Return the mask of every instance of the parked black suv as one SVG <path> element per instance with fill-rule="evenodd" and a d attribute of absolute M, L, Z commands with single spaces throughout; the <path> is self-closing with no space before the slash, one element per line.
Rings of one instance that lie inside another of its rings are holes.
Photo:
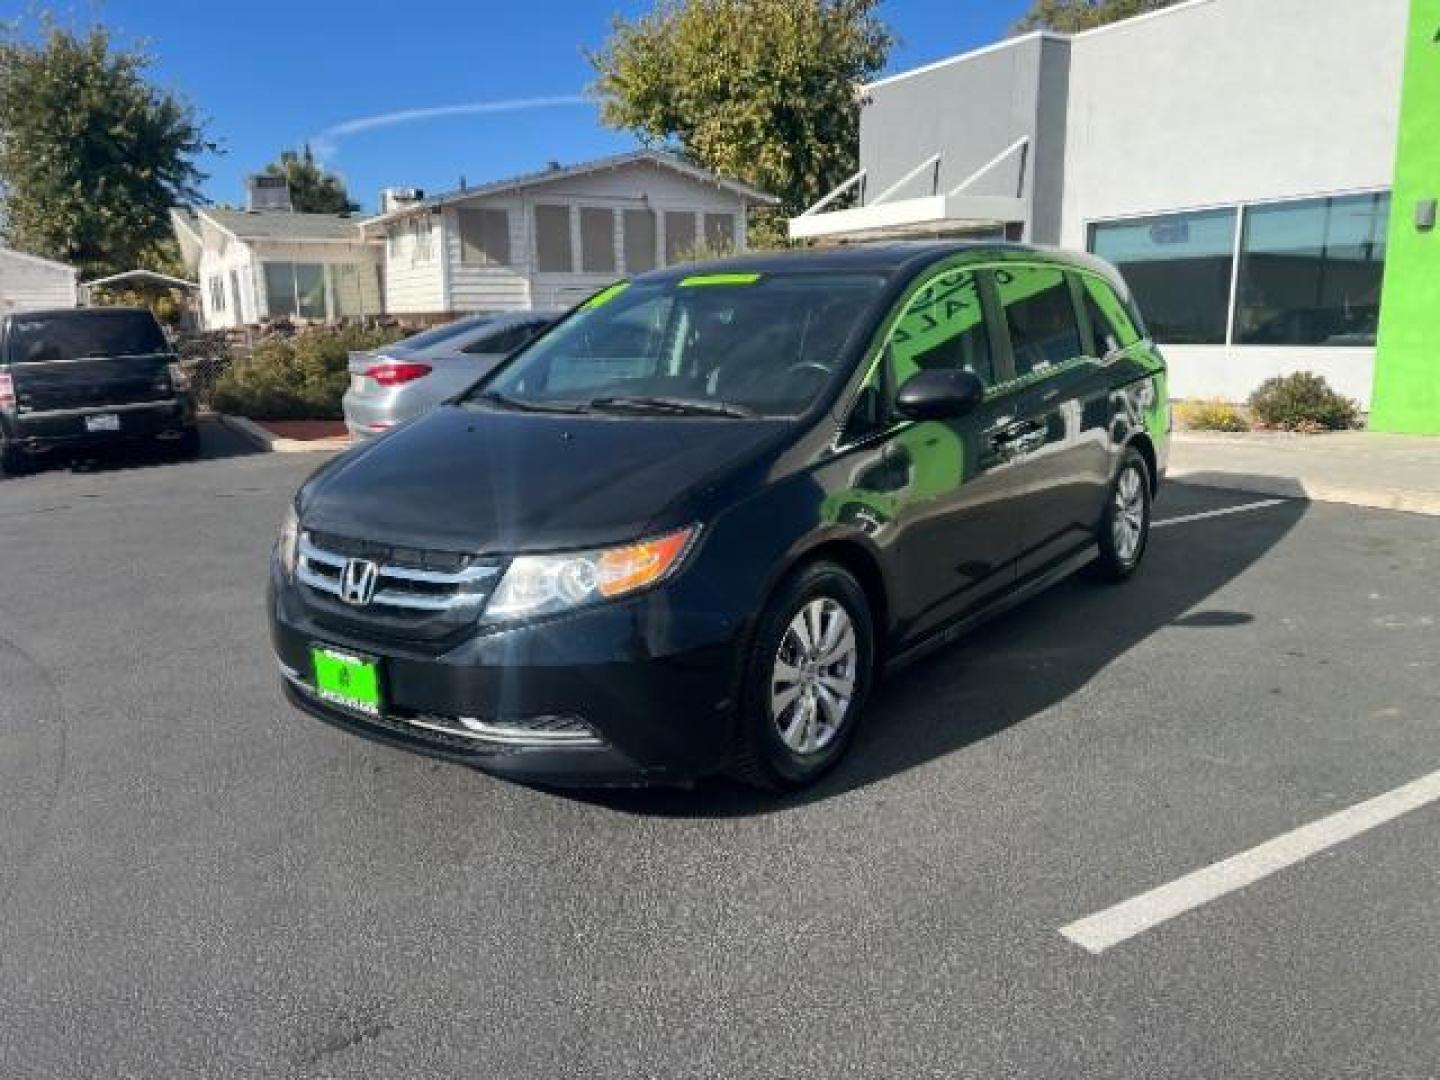
<path fill-rule="evenodd" d="M 773 789 L 808 784 L 836 761 L 851 741 L 874 677 L 1087 564 L 1113 580 L 1131 576 L 1146 550 L 1151 502 L 1166 462 L 1169 416 L 1163 363 L 1115 270 L 1092 258 L 1009 245 L 921 243 L 763 256 L 651 273 L 601 292 L 467 393 L 396 433 L 337 458 L 303 485 L 278 541 L 269 585 L 272 633 L 287 695 L 300 708 L 362 735 L 524 779 L 588 784 L 691 778 L 722 770 Z"/>
<path fill-rule="evenodd" d="M 194 454 L 199 446 L 193 398 L 166 337 L 150 311 L 142 308 L 92 308 L 12 313 L 0 320 L 0 468 L 11 475 L 29 470 L 37 455 L 137 438 L 166 440 L 180 454 Z"/>

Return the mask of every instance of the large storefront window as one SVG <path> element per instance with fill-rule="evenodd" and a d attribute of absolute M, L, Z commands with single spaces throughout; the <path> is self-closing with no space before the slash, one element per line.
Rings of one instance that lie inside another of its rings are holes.
<path fill-rule="evenodd" d="M 1373 346 L 1376 340 L 1390 198 L 1384 193 L 1247 207 L 1241 251 L 1235 342 L 1242 344 L 1302 346 Z"/>
<path fill-rule="evenodd" d="M 1222 209 L 1092 225 L 1091 250 L 1120 269 L 1134 293 L 1157 342 L 1175 344 L 1225 344 L 1232 279 L 1236 210 Z"/>

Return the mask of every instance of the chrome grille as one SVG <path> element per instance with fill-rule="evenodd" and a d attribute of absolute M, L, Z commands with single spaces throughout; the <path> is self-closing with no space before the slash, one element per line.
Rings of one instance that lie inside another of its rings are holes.
<path fill-rule="evenodd" d="M 359 609 L 377 608 L 419 614 L 451 613 L 475 615 L 488 598 L 501 569 L 492 563 L 469 562 L 462 557 L 450 556 L 452 568 L 440 569 L 424 568 L 371 558 L 377 568 L 373 594 L 364 605 L 353 605 Z M 347 563 L 353 558 L 368 557 L 344 553 L 320 546 L 311 532 L 305 532 L 300 539 L 296 571 L 297 580 L 310 589 L 341 602 L 346 602 L 342 583 Z"/>

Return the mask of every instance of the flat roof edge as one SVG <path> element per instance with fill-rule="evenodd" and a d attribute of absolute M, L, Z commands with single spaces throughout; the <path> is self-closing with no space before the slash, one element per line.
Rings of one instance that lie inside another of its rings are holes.
<path fill-rule="evenodd" d="M 987 45 L 861 85 L 860 92 L 868 92 L 912 77 L 930 73 L 943 68 L 1038 39 L 1071 42 L 1131 27 L 1214 3 L 1217 0 L 1183 0 L 1183 2 L 1075 33 L 1064 33 L 1047 30 L 1036 30 L 1016 37 L 1003 39 Z"/>
<path fill-rule="evenodd" d="M 1071 41 L 1073 36 L 1046 30 L 1036 30 L 1020 36 L 1009 38 L 902 72 L 861 85 L 861 91 L 866 92 L 950 66 L 968 61 L 980 56 L 1019 46 L 1038 39 L 1061 41 Z"/>

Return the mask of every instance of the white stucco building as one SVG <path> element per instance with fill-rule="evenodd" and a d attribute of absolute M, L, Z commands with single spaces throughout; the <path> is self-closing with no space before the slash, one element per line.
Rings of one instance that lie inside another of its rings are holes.
<path fill-rule="evenodd" d="M 1304 369 L 1321 373 L 1339 390 L 1366 403 L 1370 398 L 1401 107 L 1409 0 L 1194 0 L 1075 36 L 1036 32 L 863 86 L 858 175 L 836 196 L 791 222 L 792 236 L 823 241 L 852 241 L 885 236 L 1002 236 L 1096 252 L 1117 264 L 1128 279 L 1170 361 L 1174 396 L 1241 399 L 1270 375 Z"/>

